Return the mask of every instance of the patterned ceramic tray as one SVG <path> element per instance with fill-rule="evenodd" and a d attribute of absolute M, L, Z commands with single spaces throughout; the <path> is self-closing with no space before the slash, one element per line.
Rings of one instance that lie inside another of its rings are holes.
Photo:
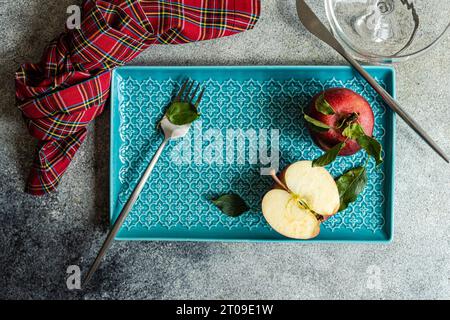
<path fill-rule="evenodd" d="M 278 234 L 267 225 L 260 211 L 260 200 L 272 185 L 271 179 L 261 174 L 261 169 L 276 165 L 279 154 L 279 168 L 301 159 L 313 159 L 322 153 L 313 143 L 302 119 L 302 110 L 314 94 L 326 88 L 344 86 L 362 94 L 372 105 L 376 119 L 374 135 L 383 144 L 385 162 L 381 168 L 375 168 L 372 161 L 368 169 L 369 183 L 356 203 L 324 223 L 319 237 L 310 241 L 371 241 L 386 242 L 392 239 L 393 219 L 393 171 L 395 118 L 393 113 L 385 108 L 377 94 L 348 67 L 322 66 L 265 66 L 261 67 L 123 67 L 114 71 L 111 104 L 111 187 L 110 191 L 111 221 L 115 219 L 161 141 L 162 135 L 156 130 L 156 126 L 171 98 L 178 90 L 182 81 L 188 77 L 198 81 L 207 89 L 201 108 L 202 118 L 194 124 L 188 137 L 171 143 L 161 158 L 144 190 L 118 236 L 122 240 L 188 240 L 251 241 L 292 241 Z M 251 211 L 238 218 L 229 218 L 217 210 L 208 199 L 227 192 L 239 193 L 251 207 Z M 393 69 L 384 67 L 367 67 L 368 71 L 393 95 L 395 86 Z M 351 157 L 340 157 L 329 169 L 335 177 L 364 161 L 361 152 Z"/>

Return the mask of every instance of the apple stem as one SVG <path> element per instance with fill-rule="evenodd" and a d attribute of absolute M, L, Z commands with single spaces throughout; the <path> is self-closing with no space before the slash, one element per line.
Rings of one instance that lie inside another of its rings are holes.
<path fill-rule="evenodd" d="M 270 173 L 274 181 L 280 186 L 288 192 L 290 192 L 290 191 L 284 183 L 277 177 L 276 172 L 273 168 Z"/>

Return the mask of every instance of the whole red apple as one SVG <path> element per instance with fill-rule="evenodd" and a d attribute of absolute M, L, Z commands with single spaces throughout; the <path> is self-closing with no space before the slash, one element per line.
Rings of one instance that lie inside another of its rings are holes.
<path fill-rule="evenodd" d="M 372 136 L 374 125 L 374 114 L 367 100 L 353 91 L 345 88 L 331 88 L 320 93 L 313 97 L 307 111 L 307 115 L 317 120 L 330 127 L 328 131 L 320 132 L 315 130 L 309 125 L 311 135 L 316 144 L 325 151 L 348 139 L 341 134 L 345 127 L 346 123 L 353 121 L 357 121 L 363 129 L 366 135 Z M 360 150 L 359 144 L 354 140 L 348 140 L 344 148 L 340 151 L 339 155 L 345 156 L 353 154 Z M 317 99 L 322 98 L 322 94 L 325 101 L 332 107 L 335 114 L 327 115 L 317 110 L 316 105 Z"/>

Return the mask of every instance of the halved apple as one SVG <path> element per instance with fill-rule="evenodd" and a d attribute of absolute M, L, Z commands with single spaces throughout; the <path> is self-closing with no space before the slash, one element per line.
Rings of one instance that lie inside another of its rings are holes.
<path fill-rule="evenodd" d="M 308 239 L 316 237 L 320 231 L 320 224 L 323 219 L 333 215 L 338 211 L 340 204 L 339 193 L 335 181 L 328 171 L 322 167 L 313 167 L 311 161 L 299 161 L 289 166 L 285 171 L 280 181 L 275 175 L 274 178 L 283 189 L 274 189 L 268 192 L 264 197 L 262 203 L 262 209 L 264 217 L 274 230 L 287 237 L 298 239 Z"/>

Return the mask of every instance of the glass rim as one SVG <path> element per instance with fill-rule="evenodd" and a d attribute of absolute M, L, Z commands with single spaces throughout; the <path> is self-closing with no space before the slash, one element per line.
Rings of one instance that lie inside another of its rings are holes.
<path fill-rule="evenodd" d="M 355 49 L 351 42 L 339 24 L 332 7 L 332 0 L 324 0 L 325 4 L 325 10 L 327 18 L 331 28 L 332 32 L 337 39 L 353 56 L 359 60 L 367 61 L 377 63 L 384 63 L 399 62 L 408 60 L 412 58 L 420 56 L 425 53 L 436 45 L 440 41 L 450 28 L 450 21 L 441 33 L 433 41 L 423 48 L 414 52 L 406 54 L 394 55 L 389 56 L 379 55 L 367 52 L 362 51 Z"/>

